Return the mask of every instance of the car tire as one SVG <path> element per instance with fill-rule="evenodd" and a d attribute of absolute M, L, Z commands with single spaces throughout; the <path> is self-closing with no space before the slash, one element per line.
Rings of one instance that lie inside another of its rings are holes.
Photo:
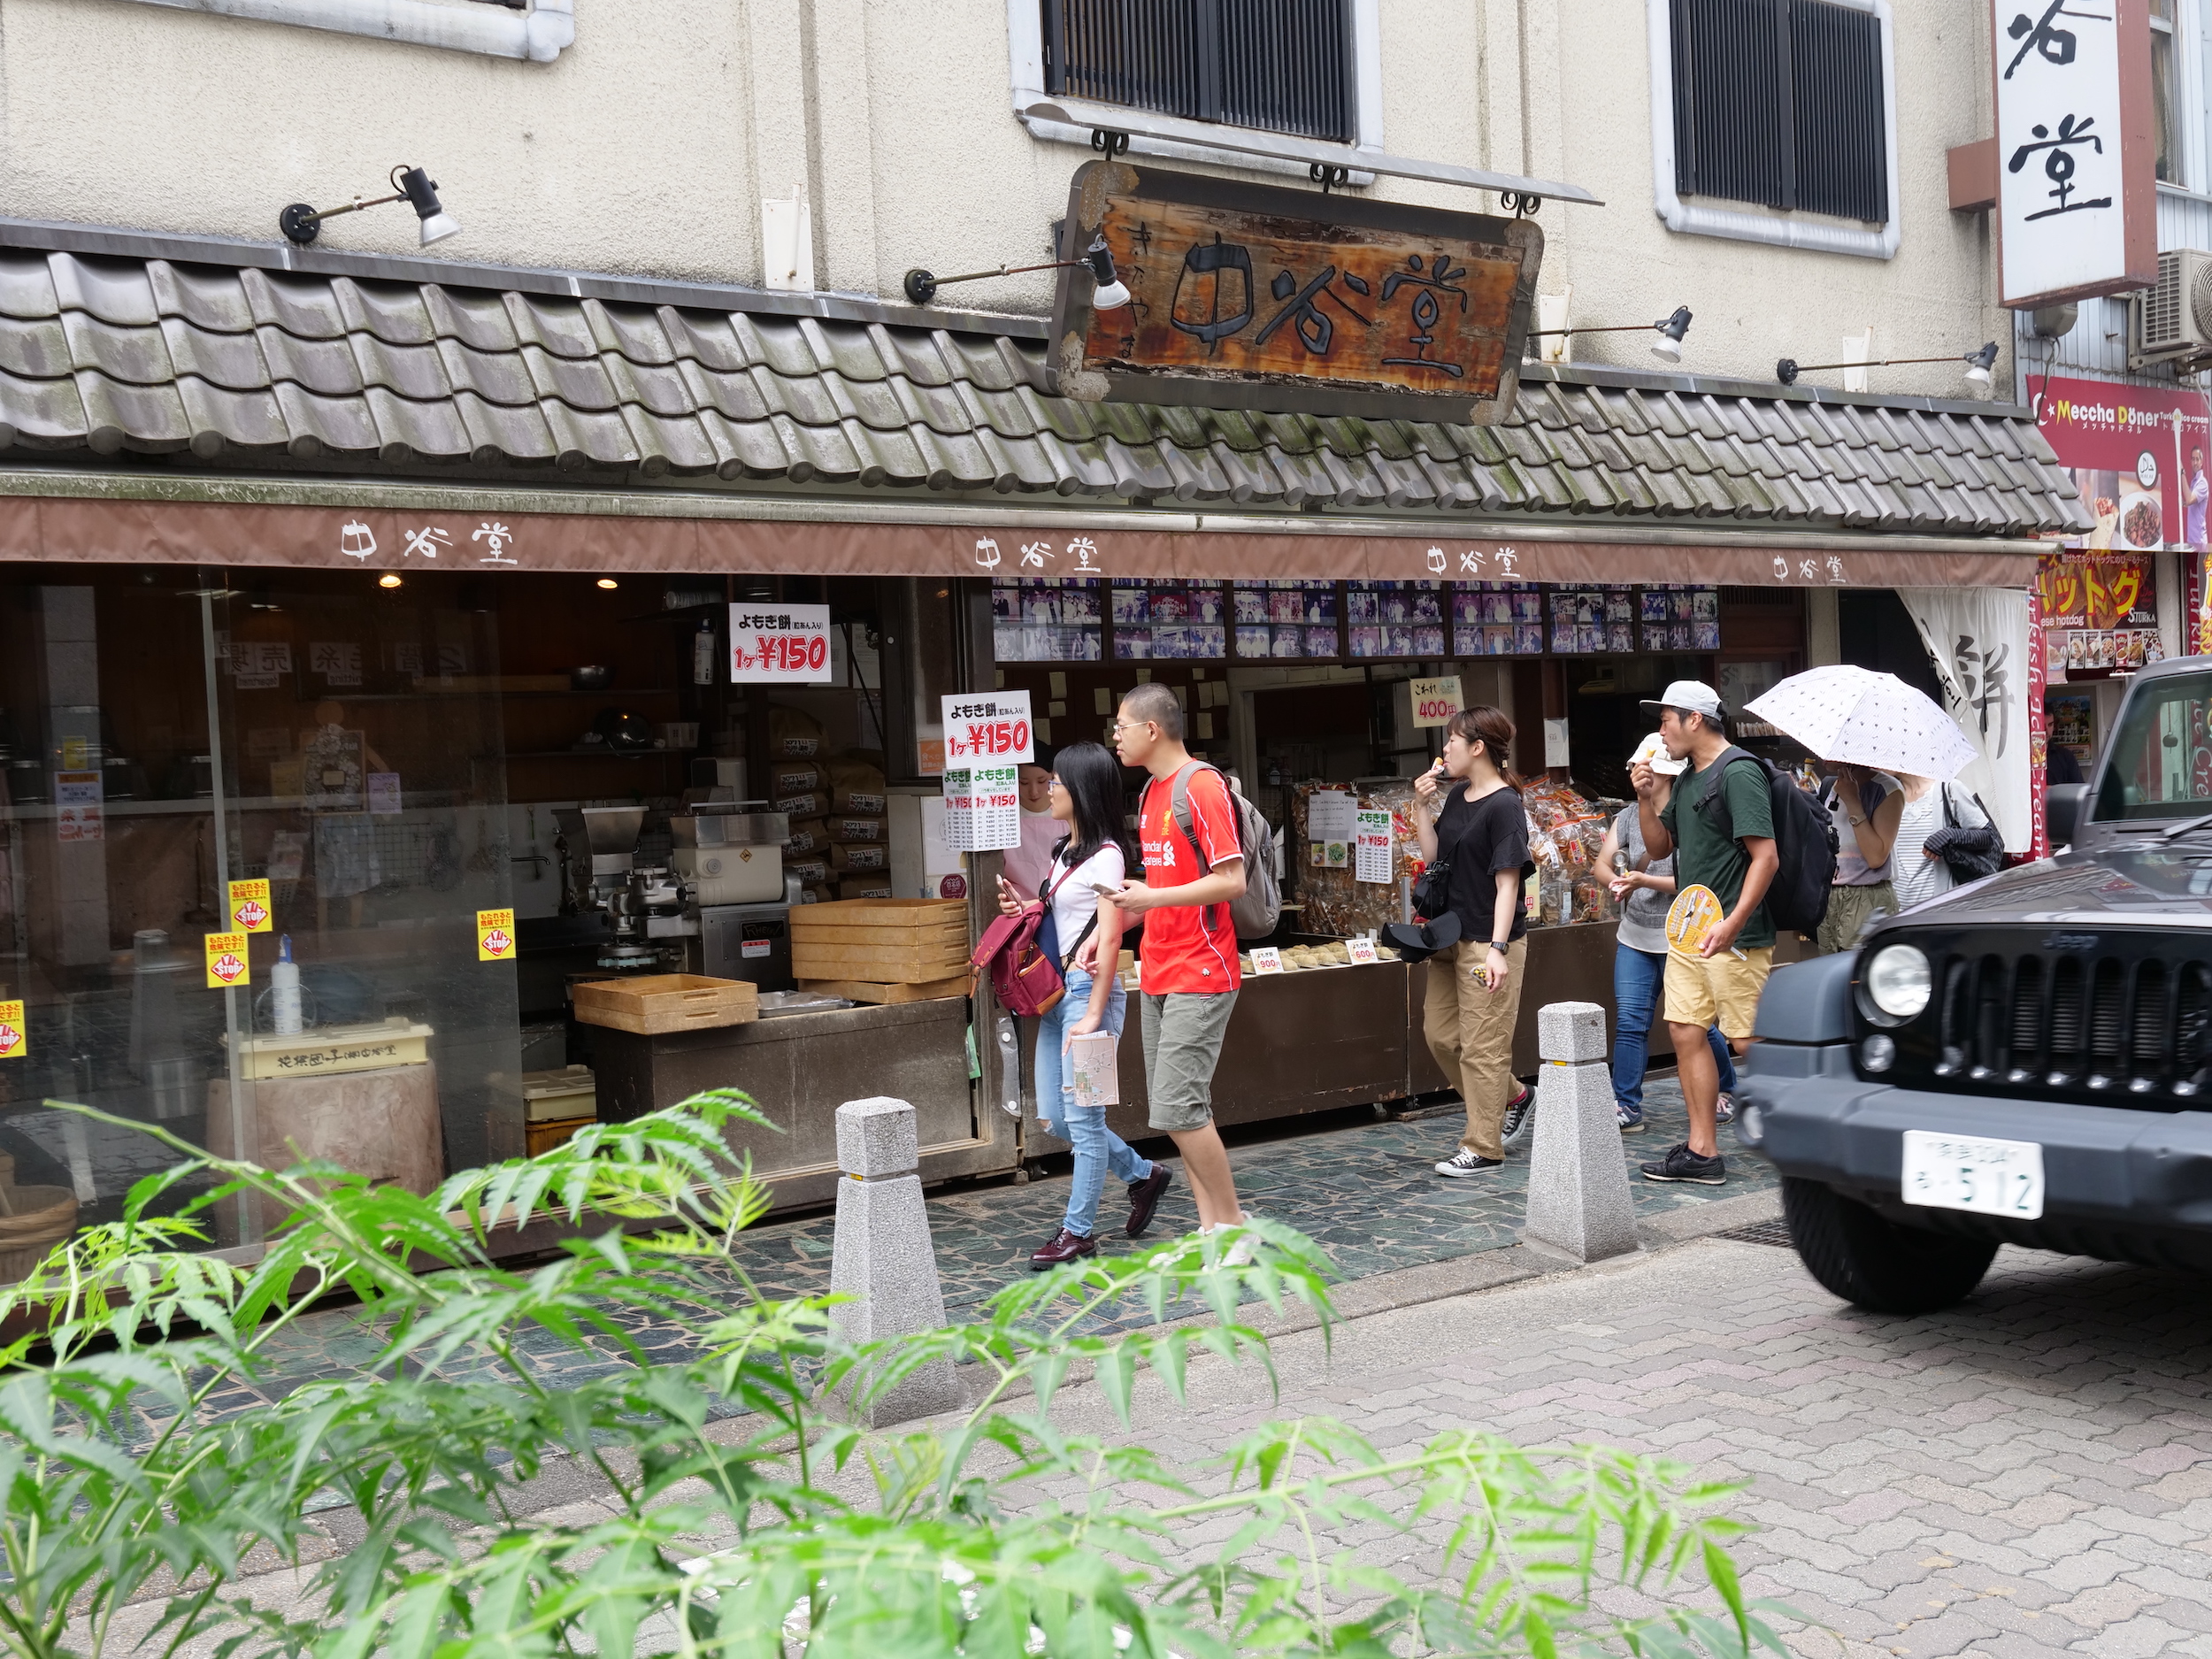
<path fill-rule="evenodd" d="M 1804 1265 L 1824 1287 L 1839 1297 L 1869 1311 L 1905 1315 L 1924 1314 L 1949 1306 L 1970 1295 L 1984 1276 L 1997 1249 L 1995 1242 L 1901 1226 L 1817 1182 L 1786 1177 L 1781 1185 L 1784 1212 L 1794 1246 Z"/>

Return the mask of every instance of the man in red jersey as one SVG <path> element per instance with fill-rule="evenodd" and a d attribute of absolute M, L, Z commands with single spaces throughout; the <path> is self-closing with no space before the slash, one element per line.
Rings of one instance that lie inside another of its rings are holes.
<path fill-rule="evenodd" d="M 1212 1118 L 1210 1084 L 1240 984 L 1237 941 L 1228 905 L 1245 891 L 1247 874 L 1233 802 L 1222 774 L 1187 754 L 1181 706 L 1167 687 L 1145 682 L 1123 698 L 1113 736 L 1120 761 L 1151 773 L 1140 806 L 1139 833 L 1146 882 L 1126 885 L 1113 899 L 1126 913 L 1142 918 L 1142 1030 L 1151 1126 L 1171 1135 L 1182 1157 L 1203 1229 L 1244 1224 L 1227 1156 Z M 1191 824 L 1187 835 L 1173 809 L 1179 776 Z"/>

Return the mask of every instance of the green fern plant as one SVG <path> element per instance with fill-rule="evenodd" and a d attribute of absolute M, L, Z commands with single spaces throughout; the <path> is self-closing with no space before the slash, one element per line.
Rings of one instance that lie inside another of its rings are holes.
<path fill-rule="evenodd" d="M 1256 1220 L 1257 1260 L 1229 1266 L 1226 1233 L 1010 1285 L 974 1324 L 861 1348 L 840 1340 L 827 1299 L 762 1296 L 735 1260 L 733 1240 L 767 1209 L 766 1192 L 726 1149 L 726 1126 L 765 1122 L 743 1095 L 720 1090 L 627 1124 L 596 1125 L 547 1155 L 458 1174 L 424 1197 L 315 1164 L 277 1173 L 74 1105 L 61 1108 L 160 1136 L 179 1162 L 134 1188 L 119 1221 L 81 1233 L 0 1300 L 35 1328 L 0 1353 L 0 1649 L 24 1659 L 180 1650 L 341 1659 L 657 1654 L 778 1659 L 1329 1655 L 1782 1653 L 1730 1563 L 1729 1486 L 1700 1483 L 1677 1464 L 1590 1447 L 1530 1450 L 1461 1429 L 1388 1455 L 1340 1422 L 1270 1423 L 1205 1463 L 1155 1450 L 1133 1429 L 1141 1377 L 1181 1400 L 1193 1351 L 1266 1365 L 1267 1345 L 1243 1310 L 1299 1302 L 1329 1323 L 1325 1258 L 1298 1233 Z M 300 1318 L 342 1290 L 373 1355 L 354 1374 L 246 1400 Z M 952 1358 L 975 1380 L 976 1404 L 945 1425 L 872 1435 L 836 1415 L 839 1397 L 874 1398 L 920 1365 Z M 362 1540 L 315 1568 L 308 1591 L 282 1608 L 241 1592 L 250 1559 L 298 1562 L 333 1504 L 350 1509 Z M 522 1508 L 520 1486 L 560 1458 L 596 1473 L 609 1519 L 564 1523 Z M 199 1252 L 210 1210 L 242 1198 L 283 1215 L 258 1263 L 245 1268 Z M 1127 1431 L 1111 1439 L 1063 1432 L 1051 1409 L 1075 1367 L 1086 1370 Z M 1341 1540 L 1396 1532 L 1441 1551 L 1437 1582 L 1409 1584 Z M 549 1217 L 574 1231 L 557 1260 L 517 1269 L 494 1258 L 497 1233 Z M 619 1356 L 580 1383 L 549 1383 L 525 1354 L 544 1341 Z M 687 1338 L 685 1358 L 654 1358 L 632 1333 L 641 1321 Z M 1123 1306 L 1149 1310 L 1148 1329 L 1098 1335 L 1096 1315 Z M 1646 1611 L 1617 1617 L 1595 1604 L 1617 1583 L 1641 1591 Z"/>

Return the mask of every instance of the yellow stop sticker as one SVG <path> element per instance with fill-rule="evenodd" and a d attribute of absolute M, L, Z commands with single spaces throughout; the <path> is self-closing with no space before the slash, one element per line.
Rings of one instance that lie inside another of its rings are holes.
<path fill-rule="evenodd" d="M 0 1001 L 0 1059 L 21 1057 L 27 1053 L 27 1028 L 24 1001 Z"/>
<path fill-rule="evenodd" d="M 210 988 L 222 988 L 249 984 L 248 937 L 244 933 L 211 933 L 204 935 L 206 984 Z"/>
<path fill-rule="evenodd" d="M 512 958 L 516 949 L 514 911 L 511 909 L 479 910 L 476 914 L 477 928 L 477 960 L 481 961 L 502 961 Z"/>
<path fill-rule="evenodd" d="M 271 932 L 273 919 L 269 880 L 264 879 L 234 880 L 228 883 L 230 920 L 234 929 L 250 933 Z"/>

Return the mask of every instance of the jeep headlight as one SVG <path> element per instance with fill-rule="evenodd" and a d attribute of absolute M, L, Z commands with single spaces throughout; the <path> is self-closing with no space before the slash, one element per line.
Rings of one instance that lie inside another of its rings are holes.
<path fill-rule="evenodd" d="M 1899 1023 L 1912 1020 L 1924 1010 L 1932 997 L 1932 979 L 1930 963 L 1924 952 L 1909 944 L 1891 944 L 1876 951 L 1867 964 L 1863 980 L 1869 1000 L 1880 1013 Z"/>

